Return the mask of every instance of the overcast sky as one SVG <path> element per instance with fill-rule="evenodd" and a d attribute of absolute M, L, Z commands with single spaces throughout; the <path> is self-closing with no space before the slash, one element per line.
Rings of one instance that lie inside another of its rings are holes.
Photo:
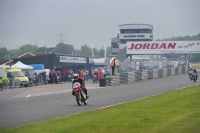
<path fill-rule="evenodd" d="M 59 43 L 61 30 L 65 36 L 63 36 L 64 43 L 73 44 L 76 49 L 80 49 L 80 46 L 86 44 L 90 47 L 93 42 L 95 48 L 100 49 L 106 43 L 109 47 L 111 44 L 111 38 L 119 33 L 119 25 L 121 24 L 138 23 L 149 24 L 153 26 L 153 30 L 154 40 L 159 39 L 168 38 L 187 35 L 191 36 L 200 33 L 200 0 L 0 0 L 0 47 L 6 47 L 10 50 L 11 49 L 17 48 L 25 44 L 36 44 L 40 47 L 47 45 L 48 48 L 54 46 Z"/>

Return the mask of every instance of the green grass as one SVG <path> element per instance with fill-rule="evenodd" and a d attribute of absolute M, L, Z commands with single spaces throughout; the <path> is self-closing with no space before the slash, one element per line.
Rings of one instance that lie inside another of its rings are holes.
<path fill-rule="evenodd" d="M 194 63 L 196 64 L 192 64 L 192 68 L 195 69 L 200 69 L 200 63 Z"/>
<path fill-rule="evenodd" d="M 199 133 L 200 131 L 200 85 L 170 92 L 155 96 L 150 97 L 140 100 L 138 100 L 115 106 L 103 109 L 85 112 L 77 115 L 63 117 L 40 122 L 33 124 L 27 125 L 6 129 L 0 132 L 3 133 Z"/>

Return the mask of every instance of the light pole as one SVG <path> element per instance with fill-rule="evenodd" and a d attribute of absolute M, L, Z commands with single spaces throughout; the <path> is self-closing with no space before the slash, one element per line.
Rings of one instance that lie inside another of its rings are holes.
<path fill-rule="evenodd" d="M 47 45 L 44 46 L 45 51 L 45 55 L 47 53 L 47 49 L 49 48 L 46 47 Z"/>

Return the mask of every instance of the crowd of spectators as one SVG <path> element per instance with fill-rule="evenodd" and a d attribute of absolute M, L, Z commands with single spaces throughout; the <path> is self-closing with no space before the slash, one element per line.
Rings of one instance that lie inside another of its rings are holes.
<path fill-rule="evenodd" d="M 78 70 L 74 72 L 72 69 L 66 70 L 68 69 L 53 69 L 55 70 L 51 70 L 47 75 L 46 71 L 36 73 L 36 71 L 32 77 L 27 71 L 25 74 L 26 78 L 27 76 L 29 80 L 29 85 L 31 86 L 35 85 L 50 84 L 58 84 L 64 82 L 72 82 L 74 73 L 78 73 L 80 78 L 81 78 L 85 81 L 89 80 L 87 79 L 93 79 L 93 81 L 96 76 L 98 82 L 101 78 L 103 78 L 107 75 L 109 75 L 108 71 L 99 69 L 92 70 L 91 75 L 88 70 L 84 69 Z"/>

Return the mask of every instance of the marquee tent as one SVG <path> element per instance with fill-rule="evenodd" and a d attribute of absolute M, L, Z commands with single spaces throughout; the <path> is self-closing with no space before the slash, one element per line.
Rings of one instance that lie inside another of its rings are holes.
<path fill-rule="evenodd" d="M 19 68 L 23 70 L 33 70 L 33 67 L 28 65 L 23 64 L 23 63 L 19 61 L 13 65 L 12 66 L 12 67 L 17 68 Z"/>

